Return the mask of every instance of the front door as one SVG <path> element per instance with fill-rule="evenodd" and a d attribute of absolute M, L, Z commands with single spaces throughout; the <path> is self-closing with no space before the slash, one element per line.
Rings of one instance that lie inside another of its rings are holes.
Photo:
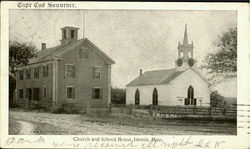
<path fill-rule="evenodd" d="M 158 93 L 156 88 L 154 88 L 152 98 L 152 104 L 154 105 L 158 105 Z"/>
<path fill-rule="evenodd" d="M 140 93 L 138 89 L 137 89 L 135 93 L 135 105 L 139 105 L 140 103 Z"/>
<path fill-rule="evenodd" d="M 189 86 L 187 94 L 187 98 L 185 98 L 185 105 L 196 105 L 196 99 L 194 97 L 194 90 L 192 86 Z"/>

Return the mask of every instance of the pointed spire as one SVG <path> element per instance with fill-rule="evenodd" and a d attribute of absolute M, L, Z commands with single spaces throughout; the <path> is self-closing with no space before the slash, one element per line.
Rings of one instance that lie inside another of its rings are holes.
<path fill-rule="evenodd" d="M 185 29 L 183 41 L 183 45 L 188 45 L 188 41 L 187 28 L 187 24 L 185 24 Z"/>

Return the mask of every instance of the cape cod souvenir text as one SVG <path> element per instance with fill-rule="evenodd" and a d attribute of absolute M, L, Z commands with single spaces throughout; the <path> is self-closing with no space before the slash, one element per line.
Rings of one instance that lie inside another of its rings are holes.
<path fill-rule="evenodd" d="M 70 3 L 62 3 L 46 2 L 33 2 L 35 3 L 31 2 L 18 2 L 17 5 L 18 8 L 76 8 L 76 4 Z"/>

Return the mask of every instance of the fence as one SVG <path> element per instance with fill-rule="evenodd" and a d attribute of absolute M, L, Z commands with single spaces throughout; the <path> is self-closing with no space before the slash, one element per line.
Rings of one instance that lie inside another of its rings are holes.
<path fill-rule="evenodd" d="M 109 108 L 110 112 L 112 112 L 112 109 L 115 108 L 124 108 L 129 110 L 129 114 L 130 113 L 142 110 L 146 111 L 152 116 L 162 116 L 166 117 L 171 115 L 172 116 L 176 117 L 187 116 L 200 116 L 200 117 L 204 116 L 204 117 L 208 116 L 212 117 L 211 116 L 215 117 L 218 116 L 231 117 L 233 118 L 237 116 L 237 111 L 236 107 L 232 107 L 214 108 L 210 107 L 192 106 L 163 106 L 143 105 L 123 105 L 111 104 Z"/>

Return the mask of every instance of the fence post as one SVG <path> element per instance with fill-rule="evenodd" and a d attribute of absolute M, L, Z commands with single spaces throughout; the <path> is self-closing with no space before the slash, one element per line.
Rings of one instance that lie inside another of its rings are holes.
<path fill-rule="evenodd" d="M 222 114 L 223 113 L 224 116 L 226 113 L 226 108 L 224 106 L 223 110 Z"/>
<path fill-rule="evenodd" d="M 132 114 L 132 104 L 130 104 L 129 109 L 129 114 Z"/>
<path fill-rule="evenodd" d="M 208 110 L 209 115 L 211 115 L 211 107 L 209 107 Z"/>
<path fill-rule="evenodd" d="M 152 115 L 152 105 L 149 105 L 149 113 L 151 117 Z"/>
<path fill-rule="evenodd" d="M 195 116 L 196 112 L 196 108 L 197 107 L 193 106 L 193 113 Z"/>

